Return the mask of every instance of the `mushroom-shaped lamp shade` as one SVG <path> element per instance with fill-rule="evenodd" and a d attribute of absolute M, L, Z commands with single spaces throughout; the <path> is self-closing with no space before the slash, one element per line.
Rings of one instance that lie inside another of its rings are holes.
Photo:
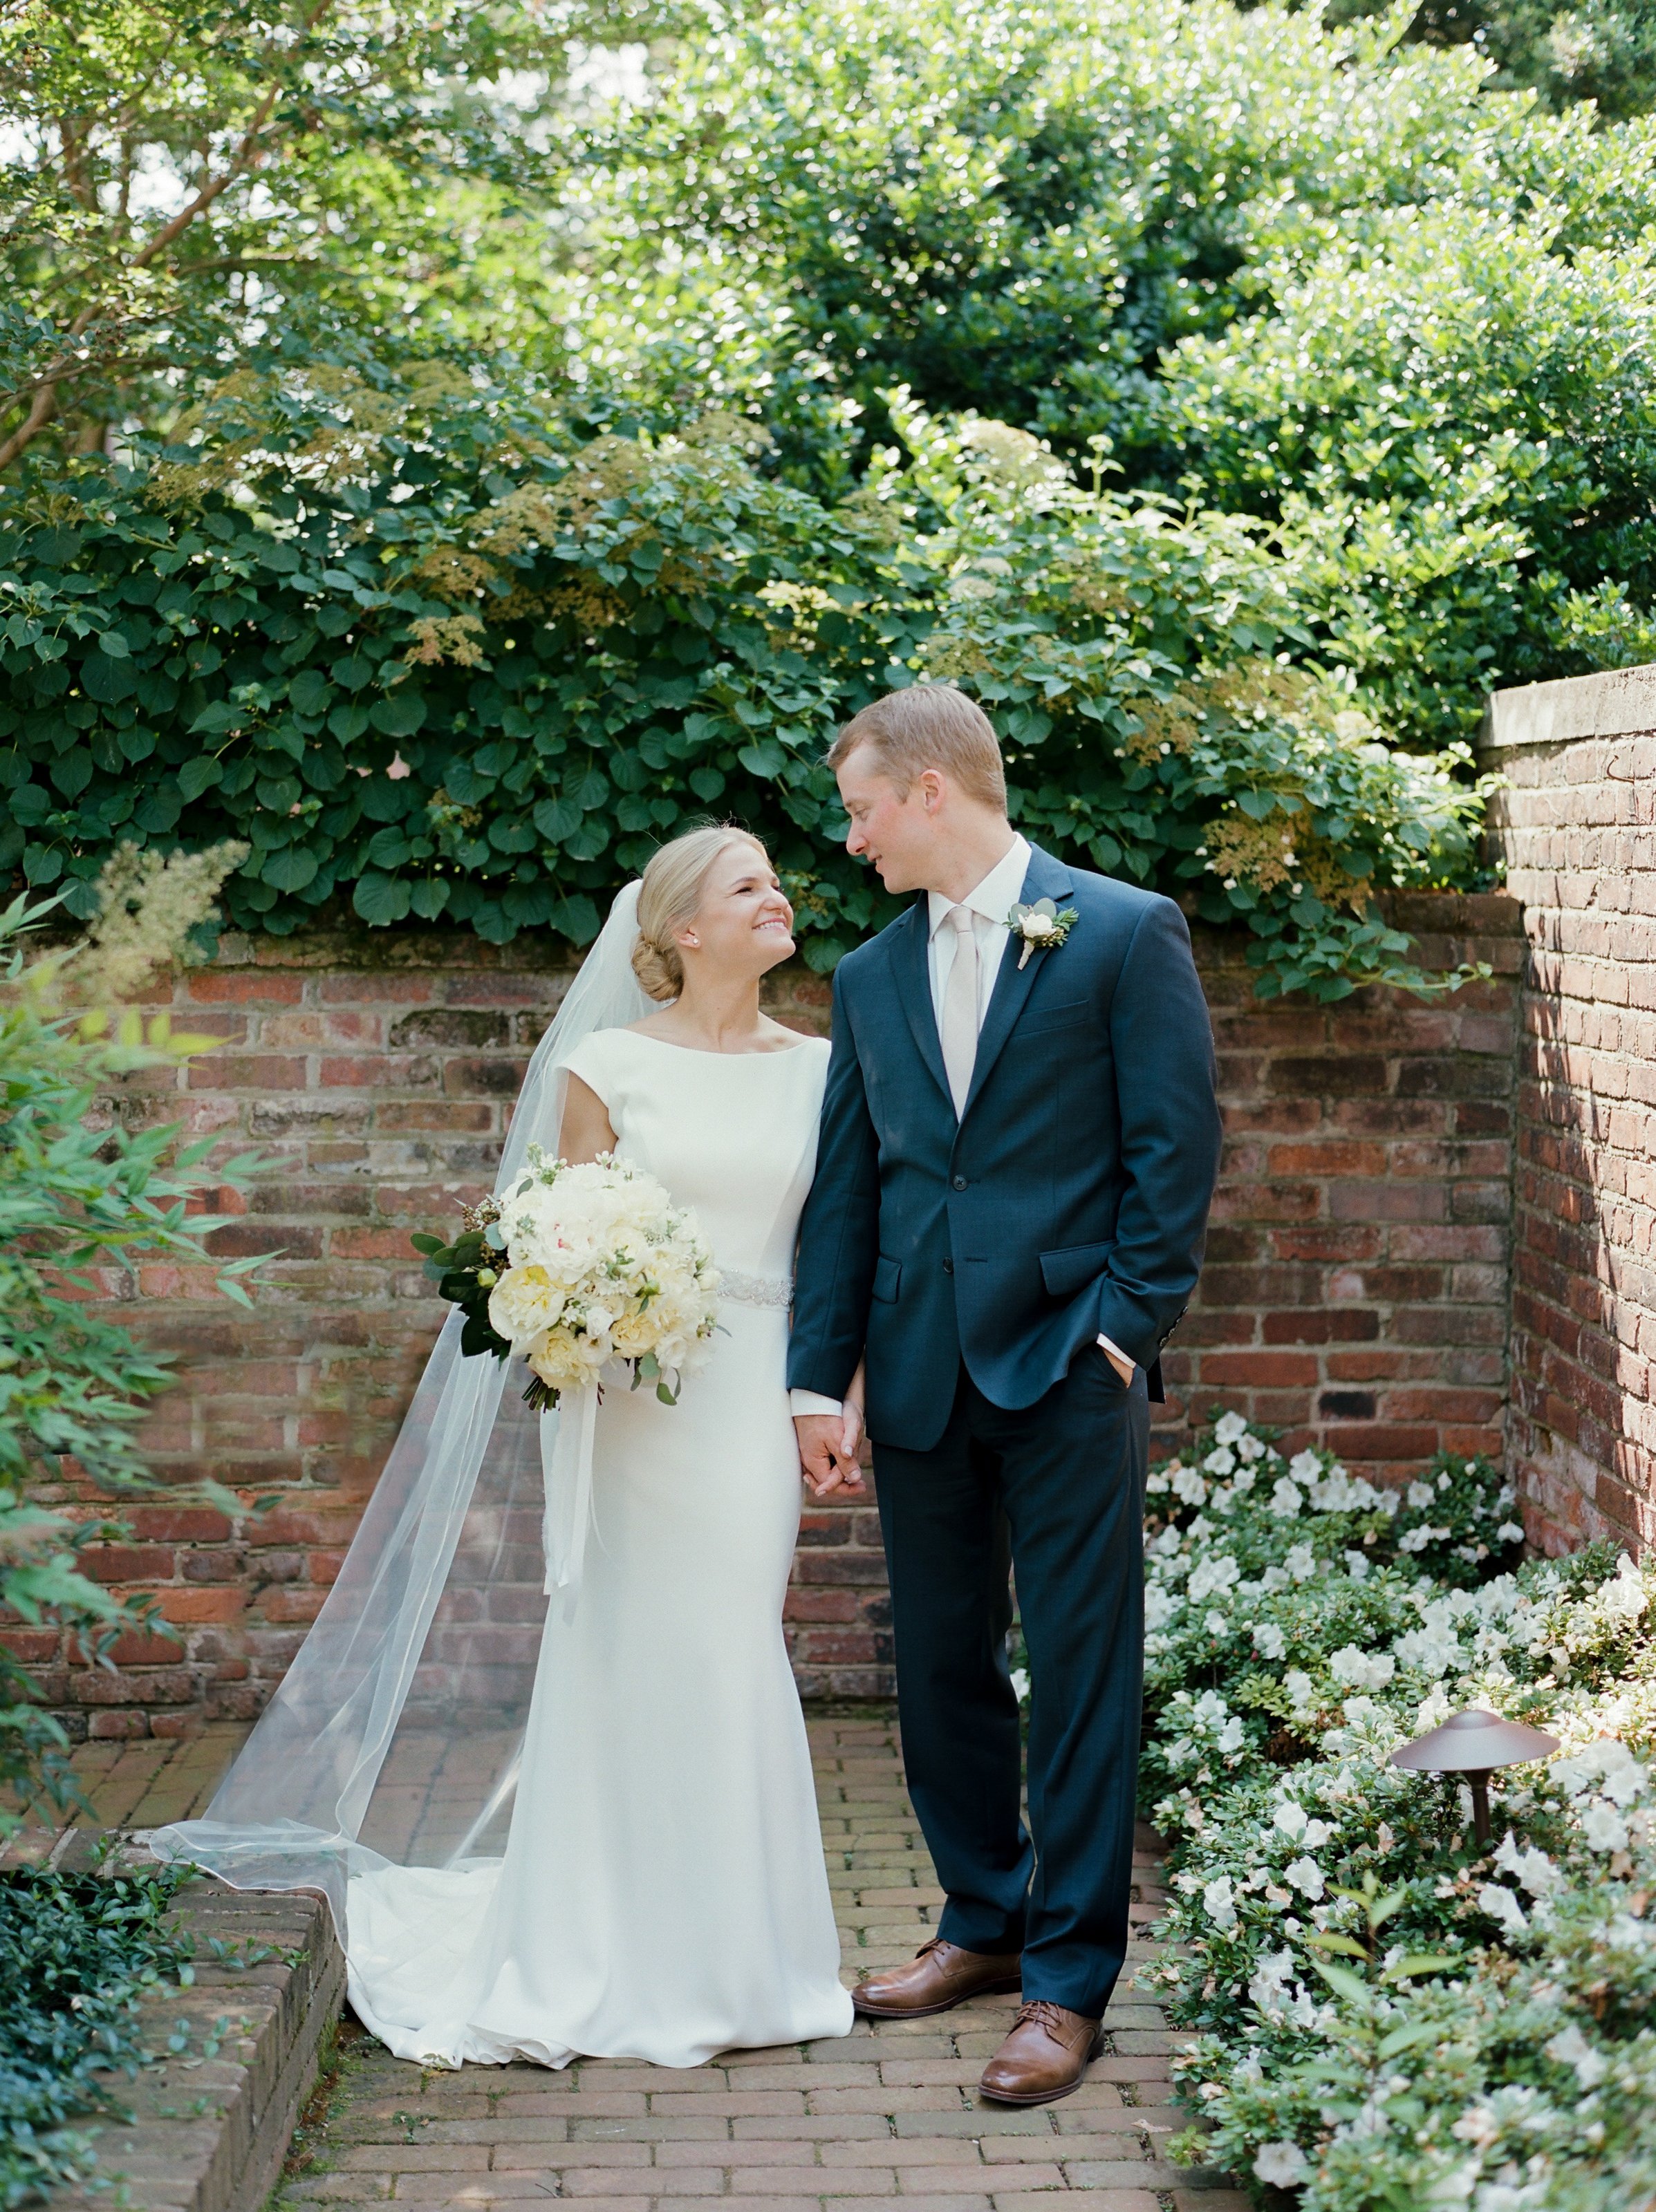
<path fill-rule="evenodd" d="M 1487 1786 L 1489 1773 L 1498 1767 L 1545 1757 L 1560 1749 L 1559 1738 L 1478 1708 L 1456 1714 L 1437 1729 L 1392 1752 L 1391 1763 L 1405 1769 L 1464 1774 L 1470 1783 L 1473 1802 L 1475 1833 L 1481 1844 L 1491 1840 Z"/>

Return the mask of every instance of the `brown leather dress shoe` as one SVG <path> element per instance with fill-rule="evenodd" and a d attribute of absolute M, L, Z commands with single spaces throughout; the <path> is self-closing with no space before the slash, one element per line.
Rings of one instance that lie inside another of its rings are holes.
<path fill-rule="evenodd" d="M 982 2094 L 995 2102 L 1020 2106 L 1042 2104 L 1063 2097 L 1078 2088 L 1101 2040 L 1101 2023 L 1048 2002 L 1033 2000 L 1021 2006 L 1012 2032 L 987 2067 L 979 2082 Z"/>
<path fill-rule="evenodd" d="M 856 2010 L 876 2017 L 911 2018 L 942 2012 L 976 1995 L 1016 1990 L 1020 1986 L 1020 1954 L 978 1954 L 938 1938 L 925 1944 L 912 1962 L 869 1972 L 852 1991 Z"/>

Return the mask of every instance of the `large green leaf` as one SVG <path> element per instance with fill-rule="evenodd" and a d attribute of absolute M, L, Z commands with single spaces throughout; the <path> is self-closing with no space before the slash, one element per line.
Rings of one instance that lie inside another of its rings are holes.
<path fill-rule="evenodd" d="M 387 926 L 404 920 L 411 910 L 411 886 L 405 880 L 369 870 L 357 879 L 353 896 L 353 909 L 365 921 L 374 926 Z"/>

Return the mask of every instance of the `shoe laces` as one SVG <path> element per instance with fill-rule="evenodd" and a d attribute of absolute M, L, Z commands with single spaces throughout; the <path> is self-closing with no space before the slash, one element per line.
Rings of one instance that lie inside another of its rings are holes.
<path fill-rule="evenodd" d="M 1071 2020 L 1062 2008 L 1049 2001 L 1032 2000 L 1020 2004 L 1014 2022 L 1014 2027 L 1027 2024 L 1038 2025 L 1057 2040 L 1067 2045 L 1072 2039 Z"/>

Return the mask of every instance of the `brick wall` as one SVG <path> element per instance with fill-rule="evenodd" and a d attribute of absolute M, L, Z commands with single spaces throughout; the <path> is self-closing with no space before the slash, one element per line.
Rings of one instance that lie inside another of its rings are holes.
<path fill-rule="evenodd" d="M 1530 687 L 1496 696 L 1486 729 L 1489 760 L 1508 781 L 1496 801 L 1495 830 L 1507 859 L 1509 889 L 1523 904 L 1528 954 L 1522 1009 L 1513 1291 L 1511 1465 L 1534 1505 L 1537 1535 L 1554 1550 L 1601 1534 L 1636 1548 L 1656 1534 L 1656 1422 L 1650 1380 L 1656 1348 L 1656 666 Z"/>
<path fill-rule="evenodd" d="M 279 1249 L 252 1315 L 203 1298 L 204 1285 L 154 1268 L 127 1291 L 136 1324 L 180 1355 L 184 1374 L 149 1429 L 155 1464 L 180 1481 L 207 1474 L 272 1508 L 236 1521 L 159 1500 L 134 1513 L 135 1541 L 96 1561 L 109 1581 L 152 1590 L 184 1643 L 130 1644 L 117 1673 L 74 1665 L 44 1632 L 30 1655 L 46 1664 L 52 1704 L 96 1735 L 183 1732 L 201 1717 L 250 1715 L 262 1705 L 325 1596 L 441 1317 L 407 1243 L 411 1229 L 441 1223 L 489 1180 L 523 1066 L 568 981 L 558 954 L 434 931 L 226 941 L 216 965 L 179 980 L 174 1005 L 181 1025 L 224 1038 L 168 1091 L 136 1079 L 115 1103 L 125 1116 L 181 1118 L 234 1150 L 255 1144 L 277 1161 L 219 1241 L 227 1254 Z M 1333 1445 L 1352 1464 L 1391 1475 L 1446 1446 L 1500 1449 L 1518 920 L 1509 901 L 1419 901 L 1401 915 L 1437 961 L 1485 957 L 1496 976 L 1440 1006 L 1371 992 L 1329 1007 L 1255 1001 L 1239 942 L 1202 933 L 1197 952 L 1213 1009 L 1229 1140 L 1202 1291 L 1170 1354 L 1166 1441 L 1221 1401 Z M 885 1690 L 890 1664 L 877 1516 L 869 1504 L 807 1512 L 790 1597 L 788 1636 L 807 1692 L 863 1697 Z M 789 971 L 772 1002 L 778 1017 L 807 1030 L 823 1026 L 826 987 Z"/>

